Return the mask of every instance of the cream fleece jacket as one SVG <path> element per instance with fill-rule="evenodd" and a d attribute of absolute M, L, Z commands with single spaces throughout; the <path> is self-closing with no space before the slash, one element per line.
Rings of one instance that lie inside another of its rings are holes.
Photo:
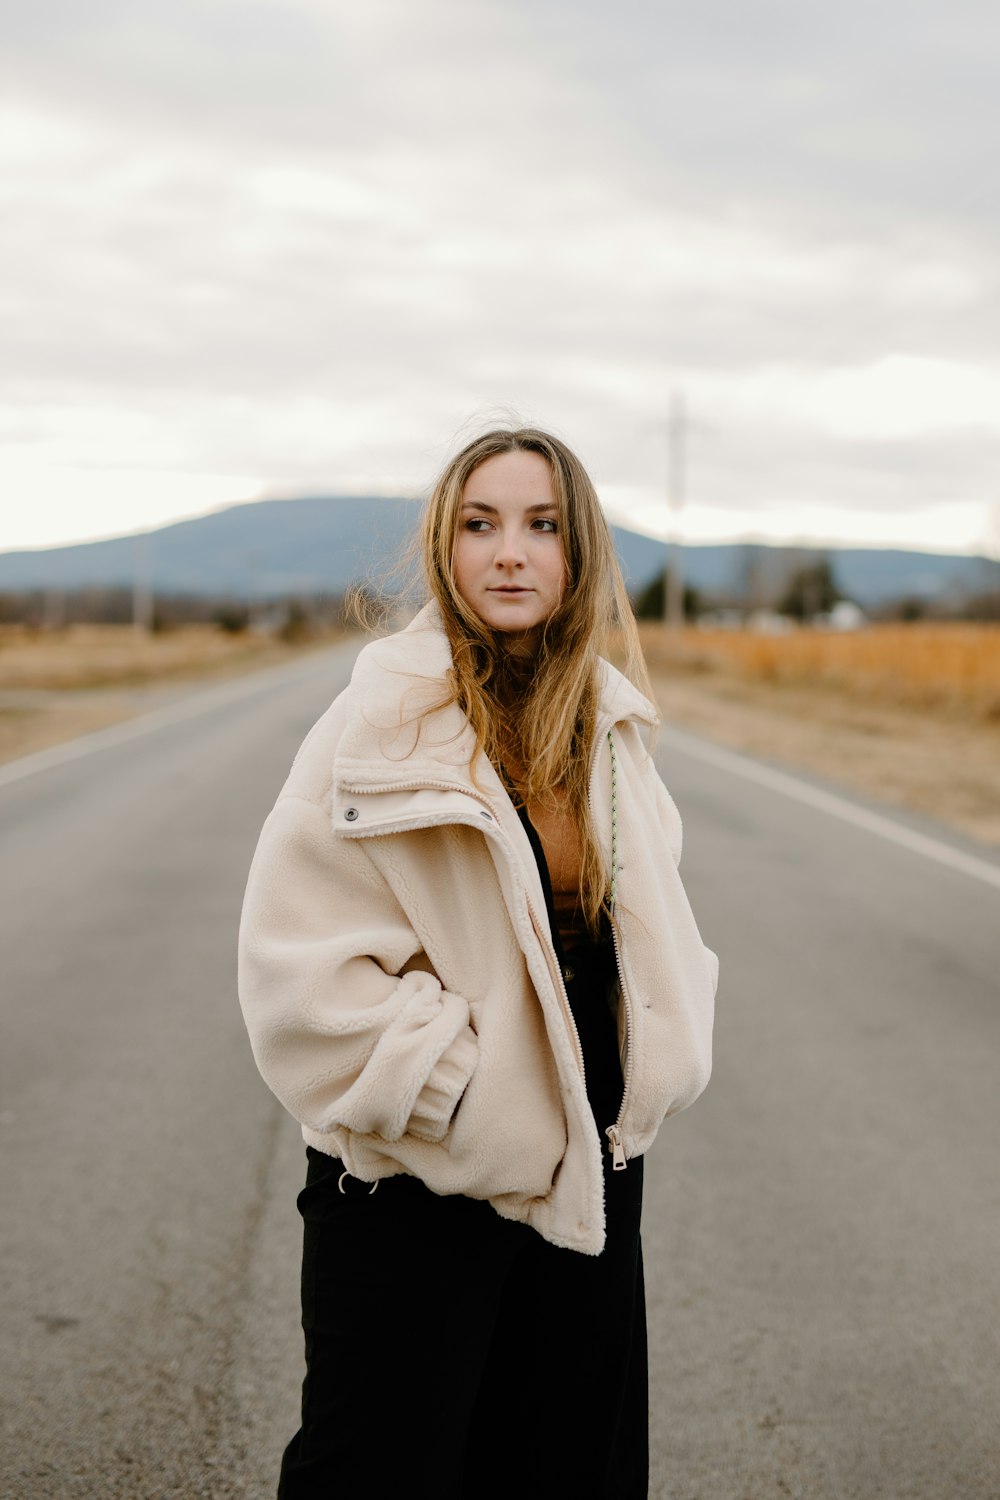
<path fill-rule="evenodd" d="M 645 1153 L 664 1118 L 691 1103 L 708 1083 L 718 961 L 701 939 L 678 873 L 682 823 L 640 736 L 654 710 L 621 673 L 605 662 L 591 776 L 591 800 L 596 830 L 610 864 L 610 728 L 617 752 L 618 885 L 614 925 L 620 977 L 618 1005 L 626 1091 L 618 1121 L 594 1121 L 587 1102 L 579 1043 L 549 932 L 543 889 L 528 839 L 500 778 L 480 752 L 471 771 L 472 727 L 454 704 L 420 719 L 420 709 L 439 699 L 451 652 L 435 608 L 428 605 L 406 629 L 361 650 L 349 685 L 308 734 L 260 837 L 247 885 L 240 935 L 239 992 L 254 1054 L 263 1077 L 317 1149 L 342 1158 L 352 1175 L 367 1181 L 406 1171 L 436 1192 L 486 1198 L 504 1217 L 527 1222 L 553 1244 L 599 1254 L 605 1234 L 601 1151 L 620 1141 L 619 1158 Z"/>

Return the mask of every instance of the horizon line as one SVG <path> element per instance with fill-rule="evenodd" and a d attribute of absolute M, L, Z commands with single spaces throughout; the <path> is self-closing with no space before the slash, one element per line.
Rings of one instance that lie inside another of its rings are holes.
<path fill-rule="evenodd" d="M 797 534 L 770 536 L 753 531 L 738 532 L 726 538 L 668 537 L 615 517 L 602 501 L 609 525 L 666 546 L 707 548 L 741 546 L 759 546 L 773 548 L 845 551 L 903 552 L 942 557 L 959 557 L 971 560 L 994 561 L 985 550 L 971 551 L 967 549 L 900 541 L 864 541 Z M 0 547 L 0 558 L 18 554 L 40 554 L 117 541 L 127 541 L 147 537 L 230 510 L 270 503 L 284 504 L 306 501 L 341 500 L 415 504 L 422 502 L 420 496 L 382 493 L 356 494 L 330 492 L 325 494 L 265 495 L 249 500 L 228 501 L 147 527 L 25 546 Z"/>

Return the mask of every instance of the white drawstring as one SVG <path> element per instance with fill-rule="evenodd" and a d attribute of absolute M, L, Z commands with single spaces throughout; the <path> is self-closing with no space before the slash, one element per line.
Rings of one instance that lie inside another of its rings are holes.
<path fill-rule="evenodd" d="M 340 1193 L 346 1196 L 346 1190 L 344 1186 L 344 1180 L 352 1175 L 346 1169 L 338 1180 L 338 1186 Z M 370 1196 L 378 1189 L 380 1179 L 376 1179 L 370 1186 L 368 1195 Z M 355 1180 L 363 1181 L 360 1178 Z"/>

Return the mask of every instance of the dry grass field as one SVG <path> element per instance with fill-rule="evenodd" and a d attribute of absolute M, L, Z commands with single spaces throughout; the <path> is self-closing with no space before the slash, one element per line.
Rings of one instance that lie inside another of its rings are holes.
<path fill-rule="evenodd" d="M 949 624 L 874 626 L 848 634 L 801 629 L 782 636 L 691 628 L 675 635 L 646 622 L 640 632 L 665 721 L 789 767 L 811 770 L 850 788 L 947 822 L 974 838 L 1000 848 L 1000 626 Z M 80 626 L 43 634 L 0 628 L 0 761 L 6 761 L 142 712 L 192 685 L 274 664 L 303 649 L 266 636 L 229 635 L 208 625 L 137 637 L 129 626 Z"/>
<path fill-rule="evenodd" d="M 882 800 L 940 819 L 983 843 L 1000 847 L 1000 625 L 924 624 L 876 625 L 849 634 L 802 629 L 776 636 L 734 631 L 688 629 L 675 635 L 652 623 L 641 626 L 643 642 L 664 720 L 783 765 L 807 769 Z"/>
<path fill-rule="evenodd" d="M 304 648 L 267 636 L 228 634 L 212 626 L 190 626 L 155 634 L 138 634 L 128 625 L 77 625 L 54 631 L 36 632 L 17 627 L 0 627 L 0 763 L 144 712 L 191 684 L 233 676 L 284 660 Z"/>
<path fill-rule="evenodd" d="M 644 626 L 648 660 L 668 670 L 734 672 L 744 679 L 770 683 L 822 685 L 857 698 L 892 702 L 909 708 L 942 710 L 982 721 L 1000 723 L 1000 625 L 950 623 L 873 625 L 859 631 L 841 632 L 800 628 L 779 636 L 744 631 L 687 629 L 675 644 L 665 631 Z"/>

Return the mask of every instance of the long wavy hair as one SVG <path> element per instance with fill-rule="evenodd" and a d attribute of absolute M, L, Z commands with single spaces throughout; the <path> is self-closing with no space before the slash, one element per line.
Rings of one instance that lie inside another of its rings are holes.
<path fill-rule="evenodd" d="M 425 510 L 421 540 L 425 577 L 440 610 L 453 653 L 447 700 L 459 704 L 474 730 L 477 744 L 503 776 L 514 796 L 525 803 L 562 804 L 578 826 L 582 850 L 580 903 L 588 928 L 597 931 L 608 892 L 609 872 L 594 835 L 589 802 L 589 778 L 598 704 L 598 658 L 608 654 L 613 634 L 617 636 L 626 674 L 649 699 L 652 694 L 633 615 L 605 516 L 593 485 L 580 460 L 561 440 L 534 427 L 491 430 L 468 444 L 450 460 L 436 482 Z M 566 567 L 566 582 L 561 601 L 543 627 L 538 649 L 528 658 L 512 650 L 510 636 L 487 625 L 462 598 L 456 584 L 453 561 L 464 489 L 472 473 L 490 457 L 520 451 L 538 454 L 550 467 Z"/>

